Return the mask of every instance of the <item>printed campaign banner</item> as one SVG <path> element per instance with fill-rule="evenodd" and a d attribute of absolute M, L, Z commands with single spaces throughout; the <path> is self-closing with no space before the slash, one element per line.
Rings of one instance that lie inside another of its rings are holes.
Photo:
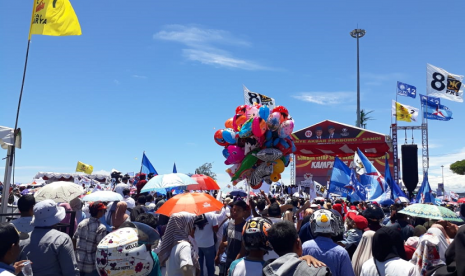
<path fill-rule="evenodd" d="M 436 67 L 430 64 L 427 64 L 427 95 L 430 96 L 439 97 L 458 102 L 463 102 L 463 90 L 464 86 L 463 81 L 464 76 L 450 73 L 445 70 L 441 68 Z"/>

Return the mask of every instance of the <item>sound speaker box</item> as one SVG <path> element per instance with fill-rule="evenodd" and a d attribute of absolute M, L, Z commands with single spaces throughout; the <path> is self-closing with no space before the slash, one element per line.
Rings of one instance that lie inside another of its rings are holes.
<path fill-rule="evenodd" d="M 401 145 L 402 161 L 402 176 L 403 182 L 409 192 L 410 193 L 415 190 L 419 180 L 418 177 L 418 148 L 416 144 L 412 144 L 408 145 Z"/>

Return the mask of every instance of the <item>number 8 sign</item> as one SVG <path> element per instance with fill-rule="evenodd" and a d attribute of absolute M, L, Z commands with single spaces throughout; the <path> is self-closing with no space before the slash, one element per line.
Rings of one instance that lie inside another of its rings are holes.
<path fill-rule="evenodd" d="M 430 96 L 445 98 L 449 100 L 459 102 L 463 102 L 463 76 L 449 73 L 445 70 L 434 66 L 427 63 L 427 95 Z"/>

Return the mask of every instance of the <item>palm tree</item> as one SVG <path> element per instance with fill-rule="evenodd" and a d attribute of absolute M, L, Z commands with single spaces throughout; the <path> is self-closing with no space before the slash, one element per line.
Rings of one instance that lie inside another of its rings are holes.
<path fill-rule="evenodd" d="M 360 123 L 361 127 L 365 129 L 367 124 L 367 121 L 371 120 L 375 120 L 370 116 L 367 116 L 373 112 L 375 111 L 373 110 L 369 111 L 365 111 L 363 108 L 360 112 Z"/>

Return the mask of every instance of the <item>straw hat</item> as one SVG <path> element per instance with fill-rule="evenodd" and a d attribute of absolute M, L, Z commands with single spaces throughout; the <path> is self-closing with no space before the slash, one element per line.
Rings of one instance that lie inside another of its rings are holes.
<path fill-rule="evenodd" d="M 34 216 L 30 224 L 38 227 L 45 227 L 52 226 L 62 221 L 66 217 L 66 212 L 64 208 L 59 206 L 52 200 L 48 199 L 40 202 L 35 205 L 33 209 Z"/>

